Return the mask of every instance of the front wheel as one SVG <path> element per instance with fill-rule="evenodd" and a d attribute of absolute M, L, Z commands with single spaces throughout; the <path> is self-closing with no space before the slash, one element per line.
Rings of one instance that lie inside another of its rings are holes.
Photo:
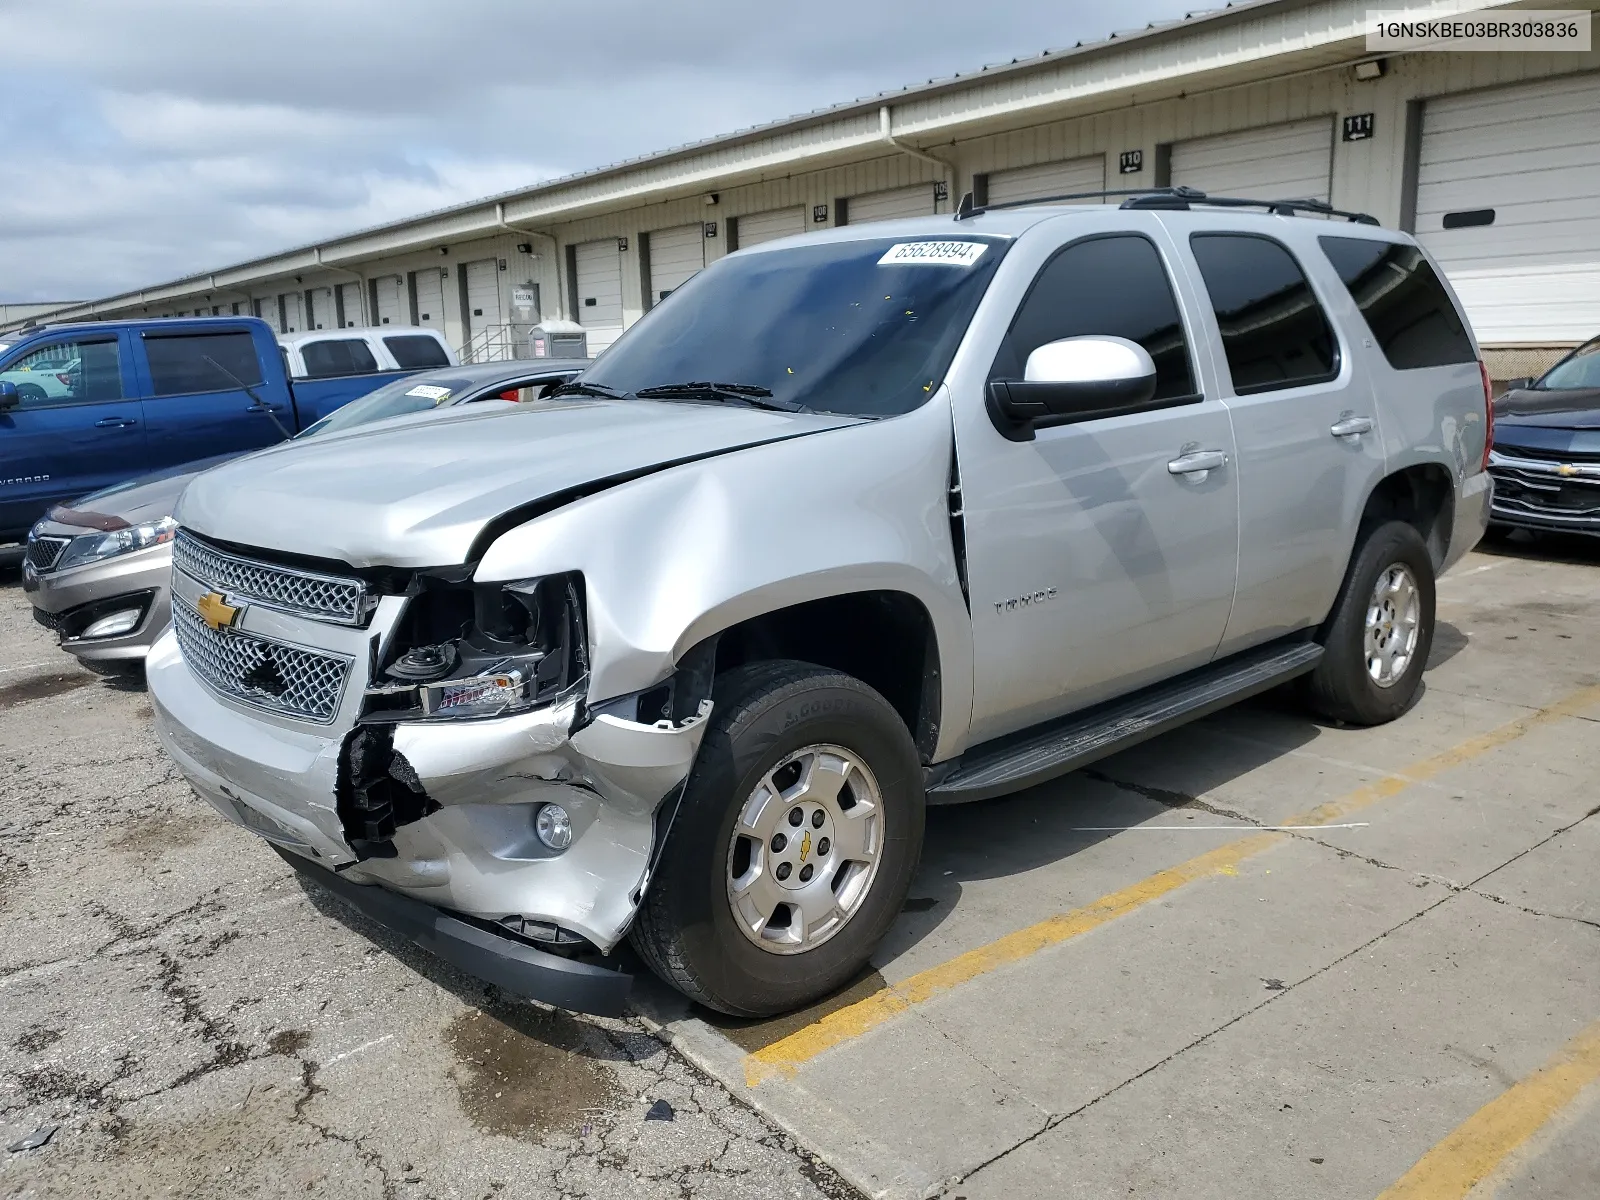
<path fill-rule="evenodd" d="M 861 971 L 903 904 L 922 847 L 924 797 L 920 761 L 899 714 L 874 690 L 848 675 L 795 661 L 776 661 L 742 666 L 717 680 L 713 716 L 663 854 L 631 933 L 635 946 L 660 977 L 701 1004 L 739 1017 L 767 1016 L 798 1008 L 839 988 Z"/>
<path fill-rule="evenodd" d="M 1431 647 L 1435 623 L 1435 577 L 1431 555 L 1414 526 L 1394 520 L 1371 528 L 1358 546 L 1342 590 L 1324 629 L 1324 656 L 1306 686 L 1313 709 L 1324 716 L 1356 725 L 1374 725 L 1391 721 L 1406 711 L 1415 699 Z"/>

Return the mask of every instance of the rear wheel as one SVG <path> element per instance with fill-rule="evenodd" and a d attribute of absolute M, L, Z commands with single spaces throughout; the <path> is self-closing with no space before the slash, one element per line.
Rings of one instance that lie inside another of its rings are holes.
<path fill-rule="evenodd" d="M 1323 716 L 1357 725 L 1375 725 L 1395 719 L 1414 703 L 1432 643 L 1435 618 L 1435 578 L 1431 555 L 1415 528 L 1403 522 L 1391 521 L 1372 527 L 1358 546 L 1343 587 L 1323 631 L 1324 657 L 1308 680 L 1307 691 L 1313 708 Z"/>
<path fill-rule="evenodd" d="M 632 929 L 632 941 L 660 977 L 703 1005 L 738 1016 L 766 1016 L 800 1007 L 837 989 L 860 972 L 903 904 L 921 849 L 924 799 L 920 763 L 904 722 L 877 692 L 853 677 L 807 664 L 782 660 L 740 667 L 717 680 L 714 713 L 660 864 Z"/>

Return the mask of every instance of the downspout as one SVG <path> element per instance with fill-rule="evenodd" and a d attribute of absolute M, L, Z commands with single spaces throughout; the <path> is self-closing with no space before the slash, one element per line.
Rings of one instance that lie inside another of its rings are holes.
<path fill-rule="evenodd" d="M 316 263 L 319 267 L 348 275 L 358 281 L 358 288 L 361 324 L 364 328 L 372 325 L 372 320 L 367 311 L 369 283 L 364 275 L 346 268 L 324 262 L 322 248 L 316 246 L 315 251 Z"/>
<path fill-rule="evenodd" d="M 947 204 L 953 204 L 956 192 L 956 167 L 950 162 L 896 140 L 892 132 L 891 108 L 885 104 L 879 110 L 880 140 L 896 150 L 939 167 L 944 176 L 947 193 Z"/>
<path fill-rule="evenodd" d="M 565 289 L 561 274 L 561 262 L 560 245 L 554 235 L 547 232 L 530 230 L 510 225 L 505 219 L 505 202 L 496 202 L 496 222 L 502 228 L 511 232 L 545 239 L 550 243 L 551 257 L 556 276 L 557 289 L 558 311 L 565 307 Z M 541 303 L 541 321 L 544 316 Z M 576 319 L 574 314 L 570 319 Z"/>

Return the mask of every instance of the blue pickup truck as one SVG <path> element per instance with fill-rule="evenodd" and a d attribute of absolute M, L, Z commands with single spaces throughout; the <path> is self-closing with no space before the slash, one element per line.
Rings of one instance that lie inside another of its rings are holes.
<path fill-rule="evenodd" d="M 54 504 L 168 467 L 277 443 L 386 381 L 427 365 L 447 365 L 449 358 L 420 360 L 411 370 L 370 371 L 327 378 L 290 378 L 277 338 L 266 322 L 250 316 L 84 323 L 41 328 L 0 351 L 0 544 L 22 540 L 30 526 Z M 432 330 L 385 331 L 433 339 Z"/>

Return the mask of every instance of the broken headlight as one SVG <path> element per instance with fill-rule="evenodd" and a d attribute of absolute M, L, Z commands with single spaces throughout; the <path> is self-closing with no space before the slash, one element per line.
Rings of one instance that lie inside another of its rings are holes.
<path fill-rule="evenodd" d="M 368 715 L 380 719 L 469 718 L 501 716 L 542 706 L 587 674 L 587 657 L 580 576 L 564 575 L 500 583 L 478 583 L 419 575 L 413 582 L 411 599 L 391 644 L 392 651 L 368 690 Z"/>

